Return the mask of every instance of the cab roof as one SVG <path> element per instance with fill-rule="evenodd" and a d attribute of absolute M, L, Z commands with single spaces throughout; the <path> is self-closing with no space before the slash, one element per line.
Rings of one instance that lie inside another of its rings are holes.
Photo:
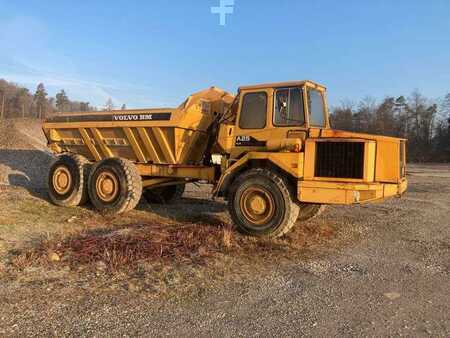
<path fill-rule="evenodd" d="M 326 91 L 326 87 L 324 86 L 309 80 L 298 80 L 296 81 L 277 82 L 275 83 L 267 83 L 252 85 L 248 85 L 239 87 L 239 91 L 244 90 L 262 89 L 267 88 L 293 87 L 296 86 L 309 85 Z"/>

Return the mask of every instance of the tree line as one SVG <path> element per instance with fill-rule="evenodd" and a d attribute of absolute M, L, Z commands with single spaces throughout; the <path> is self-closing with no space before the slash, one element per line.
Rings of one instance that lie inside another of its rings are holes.
<path fill-rule="evenodd" d="M 439 162 L 450 162 L 450 92 L 441 100 L 431 100 L 422 95 L 418 90 L 414 90 L 408 97 L 403 96 L 395 97 L 386 97 L 379 103 L 371 97 L 364 98 L 357 104 L 347 101 L 332 109 L 331 122 L 333 128 L 338 129 L 399 137 L 408 139 L 408 160 L 420 162 L 432 161 Z"/>
<path fill-rule="evenodd" d="M 53 97 L 49 96 L 43 83 L 38 84 L 34 92 L 30 92 L 29 89 L 7 81 L 0 78 L 0 120 L 8 118 L 32 118 L 43 119 L 47 116 L 56 112 L 76 112 L 93 111 L 98 110 L 96 106 L 91 106 L 89 102 L 70 100 L 64 89 L 62 89 Z M 115 109 L 112 99 L 108 99 L 102 110 L 111 110 Z M 124 104 L 121 109 L 126 109 Z"/>
<path fill-rule="evenodd" d="M 330 116 L 332 128 L 338 129 L 408 138 L 408 160 L 413 161 L 429 161 L 450 162 L 450 92 L 441 100 L 429 100 L 416 89 L 409 96 L 387 97 L 380 102 L 371 97 L 367 97 L 356 103 L 346 101 L 333 108 Z M 63 89 L 52 98 L 48 95 L 43 83 L 38 84 L 34 94 L 26 88 L 0 79 L 0 120 L 7 118 L 34 118 L 43 119 L 50 114 L 57 112 L 90 111 L 98 109 L 87 102 L 70 100 Z M 102 110 L 109 111 L 115 109 L 112 99 L 109 97 Z M 124 104 L 121 109 L 126 109 Z"/>

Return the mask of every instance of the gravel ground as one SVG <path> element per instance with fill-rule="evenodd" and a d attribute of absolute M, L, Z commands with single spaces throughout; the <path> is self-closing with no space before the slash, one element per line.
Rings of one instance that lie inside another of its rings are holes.
<path fill-rule="evenodd" d="M 410 185 L 408 193 L 401 199 L 393 199 L 381 204 L 350 207 L 331 207 L 320 219 L 340 226 L 340 236 L 353 238 L 342 245 L 312 248 L 312 255 L 307 258 L 296 256 L 289 260 L 267 262 L 264 272 L 240 275 L 239 262 L 235 262 L 235 278 L 216 286 L 200 288 L 194 293 L 181 294 L 176 297 L 150 297 L 137 290 L 108 290 L 100 288 L 88 292 L 66 285 L 56 271 L 47 277 L 56 281 L 52 284 L 39 283 L 36 279 L 4 280 L 0 286 L 0 336 L 240 336 L 450 336 L 450 222 L 449 218 L 450 196 L 450 166 L 421 166 L 409 177 Z M 255 264 L 263 264 L 255 251 Z"/>

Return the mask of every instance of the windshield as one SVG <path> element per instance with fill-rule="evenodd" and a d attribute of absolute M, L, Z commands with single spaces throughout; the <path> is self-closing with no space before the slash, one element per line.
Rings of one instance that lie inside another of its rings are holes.
<path fill-rule="evenodd" d="M 308 94 L 308 102 L 309 122 L 311 126 L 315 126 L 322 127 L 325 125 L 325 112 L 322 94 L 320 91 L 314 89 L 308 88 L 307 92 Z"/>

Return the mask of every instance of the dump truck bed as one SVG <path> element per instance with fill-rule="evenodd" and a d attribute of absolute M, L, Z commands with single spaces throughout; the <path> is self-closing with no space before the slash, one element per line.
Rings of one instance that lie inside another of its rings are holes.
<path fill-rule="evenodd" d="M 122 157 L 137 163 L 170 164 L 199 164 L 202 160 L 208 143 L 209 133 L 209 128 L 213 122 L 233 100 L 233 96 L 222 90 L 214 87 L 192 95 L 181 105 L 177 108 L 126 110 L 103 112 L 90 112 L 63 114 L 58 114 L 47 119 L 43 127 L 49 146 L 55 153 L 68 152 L 79 154 L 92 161 L 96 161 L 110 157 Z"/>

